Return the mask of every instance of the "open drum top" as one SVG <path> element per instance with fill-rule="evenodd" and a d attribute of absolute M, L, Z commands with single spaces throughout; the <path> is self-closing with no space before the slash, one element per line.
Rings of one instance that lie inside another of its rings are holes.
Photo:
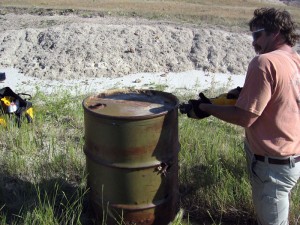
<path fill-rule="evenodd" d="M 91 96 L 84 99 L 83 104 L 84 109 L 92 113 L 98 114 L 102 116 L 115 117 L 123 118 L 140 117 L 153 117 L 168 113 L 170 111 L 178 107 L 178 99 L 172 94 L 160 91 L 150 90 L 112 90 L 101 93 L 97 95 Z"/>

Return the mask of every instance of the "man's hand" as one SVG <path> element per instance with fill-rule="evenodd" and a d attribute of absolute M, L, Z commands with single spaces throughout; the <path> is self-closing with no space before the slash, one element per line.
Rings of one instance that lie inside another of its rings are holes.
<path fill-rule="evenodd" d="M 202 102 L 200 103 L 212 104 L 210 100 L 211 99 L 208 99 L 201 91 L 199 94 L 200 99 Z"/>
<path fill-rule="evenodd" d="M 194 100 L 192 99 L 187 102 L 193 107 L 190 108 L 192 109 L 187 112 L 187 115 L 189 118 L 202 119 L 210 116 L 211 115 L 207 113 L 201 110 L 200 111 L 199 105 L 204 103 L 207 104 L 211 104 L 210 100 L 202 93 L 200 93 L 199 96 L 200 98 L 198 100 Z"/>
<path fill-rule="evenodd" d="M 242 90 L 242 88 L 238 86 L 237 88 L 230 90 L 227 94 L 227 99 L 238 99 L 239 96 Z"/>

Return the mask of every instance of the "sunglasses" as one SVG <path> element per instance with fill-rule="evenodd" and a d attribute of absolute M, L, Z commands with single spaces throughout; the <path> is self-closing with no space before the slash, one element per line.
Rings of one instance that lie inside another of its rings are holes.
<path fill-rule="evenodd" d="M 253 32 L 252 33 L 253 40 L 257 40 L 262 34 L 262 32 L 266 29 L 263 28 L 258 30 L 257 30 Z"/>

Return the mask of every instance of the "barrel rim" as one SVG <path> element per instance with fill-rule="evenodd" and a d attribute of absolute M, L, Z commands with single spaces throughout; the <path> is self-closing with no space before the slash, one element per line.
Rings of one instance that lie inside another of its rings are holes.
<path fill-rule="evenodd" d="M 101 92 L 98 94 L 91 95 L 84 98 L 82 102 L 82 106 L 83 106 L 85 112 L 92 114 L 93 116 L 110 119 L 131 120 L 136 119 L 134 120 L 147 119 L 158 117 L 165 115 L 174 110 L 178 109 L 179 104 L 179 100 L 176 96 L 171 93 L 157 90 L 145 89 L 111 89 L 109 90 L 104 91 L 106 92 Z M 164 111 L 163 112 L 149 115 L 135 116 L 119 116 L 105 115 L 97 113 L 87 108 L 85 104 L 86 101 L 93 96 L 106 95 L 118 94 L 119 93 L 145 93 L 143 94 L 151 93 L 155 93 L 169 98 L 174 101 L 174 107 L 172 107 L 172 109 Z"/>

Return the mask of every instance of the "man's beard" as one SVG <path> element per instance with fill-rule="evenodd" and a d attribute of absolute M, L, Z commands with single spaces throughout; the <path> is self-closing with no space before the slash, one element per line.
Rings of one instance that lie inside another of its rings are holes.
<path fill-rule="evenodd" d="M 261 46 L 257 45 L 254 45 L 254 49 L 256 53 L 257 54 L 261 54 L 262 49 Z"/>

